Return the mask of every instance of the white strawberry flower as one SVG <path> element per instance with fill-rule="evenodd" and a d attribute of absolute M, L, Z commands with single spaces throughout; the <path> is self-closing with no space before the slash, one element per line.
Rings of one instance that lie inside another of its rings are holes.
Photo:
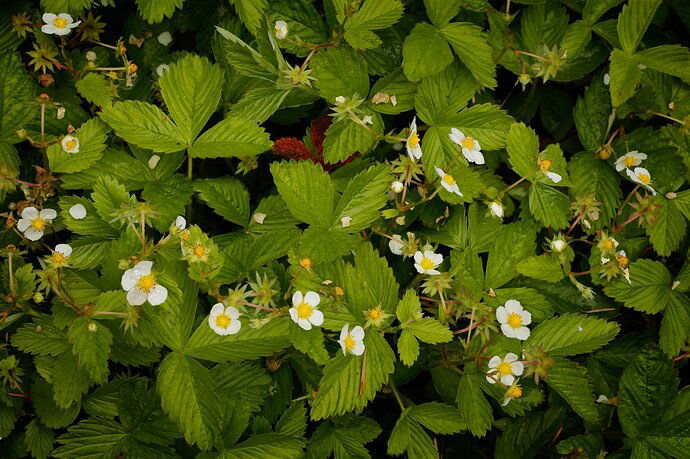
<path fill-rule="evenodd" d="M 656 191 L 652 188 L 651 183 L 651 176 L 648 170 L 644 168 L 637 167 L 632 171 L 626 168 L 626 173 L 630 179 L 637 183 L 641 185 L 648 190 L 654 195 L 656 195 Z"/>
<path fill-rule="evenodd" d="M 457 194 L 459 196 L 464 196 L 460 191 L 458 186 L 454 179 L 451 175 L 446 173 L 440 168 L 435 166 L 434 169 L 441 179 L 441 186 L 449 192 Z"/>
<path fill-rule="evenodd" d="M 238 333 L 241 327 L 241 322 L 238 320 L 239 316 L 239 310 L 231 306 L 226 307 L 221 303 L 217 303 L 212 308 L 209 315 L 208 322 L 211 329 L 217 334 L 221 336 L 225 336 Z"/>
<path fill-rule="evenodd" d="M 43 236 L 46 226 L 52 223 L 52 220 L 56 218 L 57 214 L 55 210 L 51 209 L 44 209 L 40 211 L 34 207 L 26 207 L 21 214 L 21 218 L 17 223 L 17 229 L 22 232 L 26 238 L 32 241 L 37 241 Z"/>
<path fill-rule="evenodd" d="M 402 236 L 394 234 L 388 242 L 389 248 L 392 253 L 396 255 L 402 255 L 402 248 L 404 247 L 404 243 L 402 240 Z"/>
<path fill-rule="evenodd" d="M 71 135 L 66 135 L 61 141 L 61 146 L 63 150 L 68 153 L 79 153 L 80 144 L 79 139 Z"/>
<path fill-rule="evenodd" d="M 344 355 L 351 354 L 358 356 L 364 354 L 365 346 L 363 341 L 365 333 L 361 326 L 355 326 L 350 332 L 348 323 L 343 326 L 338 342 L 341 346 Z"/>
<path fill-rule="evenodd" d="M 71 206 L 69 210 L 69 214 L 76 220 L 80 220 L 86 217 L 87 213 L 86 208 L 81 204 L 76 204 L 72 206 Z"/>
<path fill-rule="evenodd" d="M 157 66 L 156 71 L 157 75 L 160 77 L 162 77 L 164 73 L 168 71 L 169 70 L 169 66 L 166 64 L 161 64 Z"/>
<path fill-rule="evenodd" d="M 643 160 L 647 159 L 647 155 L 643 153 L 639 153 L 638 151 L 631 151 L 622 156 L 616 160 L 615 165 L 616 170 L 619 172 L 623 171 L 624 169 L 640 165 Z"/>
<path fill-rule="evenodd" d="M 422 152 L 420 144 L 420 139 L 417 131 L 416 118 L 415 116 L 409 127 L 410 132 L 408 137 L 406 140 L 406 148 L 409 155 L 412 161 L 419 160 L 422 156 Z"/>
<path fill-rule="evenodd" d="M 488 204 L 490 213 L 493 217 L 502 218 L 504 214 L 504 209 L 500 201 L 494 201 Z"/>
<path fill-rule="evenodd" d="M 432 250 L 425 250 L 424 252 L 418 251 L 414 254 L 415 267 L 420 274 L 437 275 L 441 273 L 435 269 L 443 262 L 443 255 L 434 253 Z"/>
<path fill-rule="evenodd" d="M 486 378 L 489 383 L 494 384 L 499 381 L 506 386 L 511 386 L 515 381 L 515 377 L 523 374 L 524 370 L 524 366 L 522 362 L 518 361 L 518 357 L 516 354 L 508 352 L 503 360 L 497 355 L 491 358 L 488 364 L 489 368 Z"/>
<path fill-rule="evenodd" d="M 45 13 L 42 17 L 45 24 L 41 27 L 41 31 L 46 34 L 54 34 L 59 36 L 68 35 L 72 29 L 78 26 L 82 21 L 73 22 L 73 18 L 68 13 L 62 13 L 57 15 L 52 13 Z"/>
<path fill-rule="evenodd" d="M 61 265 L 65 262 L 66 258 L 70 256 L 73 250 L 70 245 L 66 244 L 59 244 L 55 246 L 55 248 L 52 257 L 52 261 L 57 265 Z"/>
<path fill-rule="evenodd" d="M 466 135 L 461 131 L 456 128 L 452 128 L 449 137 L 453 142 L 461 147 L 464 156 L 468 162 L 475 163 L 480 165 L 485 163 L 484 155 L 481 152 L 481 148 L 478 141 L 472 137 Z"/>
<path fill-rule="evenodd" d="M 155 276 L 151 271 L 154 263 L 150 261 L 139 261 L 133 268 L 126 270 L 121 279 L 121 285 L 123 290 L 127 291 L 127 300 L 130 305 L 141 305 L 147 301 L 154 306 L 162 304 L 167 299 L 168 293 L 167 289 L 156 282 Z"/>
<path fill-rule="evenodd" d="M 513 299 L 506 301 L 505 305 L 497 308 L 496 313 L 496 318 L 501 325 L 501 329 L 505 336 L 509 338 L 516 338 L 522 341 L 526 340 L 530 334 L 530 329 L 525 326 L 531 324 L 531 313 L 524 309 L 519 301 Z"/>
<path fill-rule="evenodd" d="M 293 321 L 305 330 L 310 330 L 314 326 L 321 326 L 324 320 L 324 314 L 316 308 L 320 302 L 320 297 L 317 292 L 310 291 L 304 294 L 300 291 L 296 291 L 293 295 L 292 299 L 293 307 L 289 309 L 289 313 Z"/>
<path fill-rule="evenodd" d="M 274 30 L 275 36 L 276 38 L 280 40 L 285 39 L 288 33 L 288 26 L 286 22 L 282 20 L 280 20 L 275 22 Z"/>

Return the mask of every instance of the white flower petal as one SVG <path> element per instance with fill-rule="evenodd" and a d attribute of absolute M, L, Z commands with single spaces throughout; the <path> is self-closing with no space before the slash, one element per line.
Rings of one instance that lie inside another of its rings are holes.
<path fill-rule="evenodd" d="M 489 360 L 488 364 L 489 368 L 496 368 L 501 362 L 501 360 L 499 356 L 494 356 Z"/>
<path fill-rule="evenodd" d="M 66 257 L 67 257 L 71 254 L 73 250 L 70 245 L 66 244 L 57 244 L 55 248 L 55 252 L 59 253 Z"/>
<path fill-rule="evenodd" d="M 239 332 L 241 328 L 241 321 L 234 319 L 233 319 L 230 324 L 227 328 L 226 331 L 228 335 L 230 335 L 235 334 Z"/>
<path fill-rule="evenodd" d="M 141 275 L 139 272 L 134 269 L 127 269 L 124 273 L 121 279 L 121 285 L 124 291 L 128 291 L 135 287 Z"/>
<path fill-rule="evenodd" d="M 139 262 L 135 265 L 133 269 L 136 271 L 141 275 L 148 275 L 151 271 L 154 262 L 145 260 Z"/>
<path fill-rule="evenodd" d="M 508 314 L 507 309 L 503 306 L 499 306 L 496 310 L 496 317 L 499 323 L 504 324 L 507 322 Z"/>
<path fill-rule="evenodd" d="M 518 339 L 519 340 L 523 341 L 529 338 L 530 334 L 530 329 L 527 327 L 522 326 L 514 330 L 514 337 Z"/>
<path fill-rule="evenodd" d="M 169 31 L 165 31 L 158 35 L 157 40 L 160 44 L 164 46 L 168 46 L 172 41 L 172 36 Z"/>
<path fill-rule="evenodd" d="M 522 310 L 523 309 L 520 302 L 517 300 L 510 299 L 506 301 L 505 305 L 504 305 L 508 314 L 517 313 L 519 314 Z"/>
<path fill-rule="evenodd" d="M 21 216 L 23 219 L 32 220 L 38 217 L 39 215 L 39 210 L 34 207 L 27 207 L 22 211 Z"/>
<path fill-rule="evenodd" d="M 501 330 L 506 337 L 511 338 L 516 338 L 515 331 L 510 325 L 504 323 L 500 325 Z"/>
<path fill-rule="evenodd" d="M 306 319 L 298 318 L 297 323 L 302 329 L 307 330 L 311 330 L 312 326 L 312 324 Z"/>
<path fill-rule="evenodd" d="M 514 362 L 518 360 L 518 356 L 515 354 L 511 352 L 507 353 L 504 359 L 504 361 L 510 363 Z"/>
<path fill-rule="evenodd" d="M 531 323 L 532 319 L 531 313 L 525 310 L 523 310 L 521 314 L 520 312 L 520 315 L 522 322 L 523 325 L 528 325 Z"/>
<path fill-rule="evenodd" d="M 511 364 L 512 369 L 512 373 L 516 376 L 520 376 L 522 375 L 524 371 L 524 367 L 523 363 L 519 361 L 516 361 Z"/>
<path fill-rule="evenodd" d="M 351 350 L 351 354 L 358 356 L 362 355 L 364 353 L 365 347 L 364 343 L 361 341 L 356 341 L 354 346 Z"/>
<path fill-rule="evenodd" d="M 81 204 L 76 204 L 72 206 L 71 206 L 69 210 L 70 215 L 76 220 L 80 220 L 86 217 L 87 213 L 86 208 Z"/>
<path fill-rule="evenodd" d="M 31 221 L 27 219 L 21 218 L 17 223 L 17 229 L 21 232 L 23 232 L 27 230 L 31 225 Z"/>
<path fill-rule="evenodd" d="M 224 305 L 221 303 L 216 303 L 212 308 L 210 312 L 210 316 L 216 317 L 224 312 Z"/>
<path fill-rule="evenodd" d="M 224 313 L 229 317 L 234 320 L 238 319 L 239 317 L 239 310 L 233 306 L 229 306 L 225 309 Z"/>
<path fill-rule="evenodd" d="M 46 24 L 41 27 L 41 31 L 46 34 L 55 34 L 57 29 L 51 24 Z"/>
<path fill-rule="evenodd" d="M 137 287 L 134 287 L 128 291 L 127 296 L 127 300 L 130 305 L 136 305 L 134 306 L 142 305 L 147 299 L 147 293 Z"/>
<path fill-rule="evenodd" d="M 299 306 L 303 301 L 303 295 L 301 291 L 295 291 L 292 297 L 292 302 L 293 306 Z"/>
<path fill-rule="evenodd" d="M 422 260 L 424 256 L 421 251 L 417 251 L 416 253 L 415 251 L 414 258 L 413 256 L 415 262 L 420 263 Z"/>
<path fill-rule="evenodd" d="M 340 341 L 344 341 L 347 337 L 349 333 L 349 323 L 346 323 L 342 328 L 341 330 L 340 337 L 339 336 Z"/>
<path fill-rule="evenodd" d="M 318 293 L 312 291 L 308 291 L 304 296 L 304 302 L 314 307 L 318 306 L 320 302 L 320 297 Z"/>
<path fill-rule="evenodd" d="M 57 212 L 53 209 L 52 209 L 47 208 L 40 211 L 40 217 L 46 220 L 52 220 L 56 218 L 57 216 Z"/>
<path fill-rule="evenodd" d="M 161 304 L 166 301 L 168 294 L 167 288 L 157 283 L 148 293 L 148 300 L 151 305 L 156 306 Z"/>
<path fill-rule="evenodd" d="M 505 375 L 500 378 L 501 383 L 505 385 L 506 386 L 511 386 L 513 383 L 515 379 L 513 375 Z"/>
<path fill-rule="evenodd" d="M 28 239 L 32 241 L 36 241 L 40 239 L 43 236 L 44 232 L 36 229 L 32 227 L 30 227 L 24 232 L 24 236 Z"/>
<path fill-rule="evenodd" d="M 44 23 L 53 25 L 52 24 L 53 22 L 58 17 L 56 14 L 52 13 L 45 13 L 42 15 L 42 19 Z"/>
<path fill-rule="evenodd" d="M 497 381 L 495 375 L 493 375 L 493 377 L 487 374 L 486 378 L 489 383 L 492 384 L 496 384 Z"/>
<path fill-rule="evenodd" d="M 351 332 L 351 336 L 356 340 L 360 340 L 360 341 L 364 339 L 365 333 L 364 329 L 360 326 L 355 326 L 352 330 Z"/>
<path fill-rule="evenodd" d="M 296 323 L 298 322 L 298 315 L 295 307 L 289 309 L 289 313 L 292 320 Z"/>
<path fill-rule="evenodd" d="M 324 318 L 323 312 L 317 309 L 313 309 L 311 315 L 308 320 L 315 326 L 319 326 L 323 324 Z"/>

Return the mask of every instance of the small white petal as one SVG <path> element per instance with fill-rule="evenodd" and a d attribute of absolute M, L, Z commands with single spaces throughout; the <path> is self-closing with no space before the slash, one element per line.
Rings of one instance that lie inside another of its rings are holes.
<path fill-rule="evenodd" d="M 360 356 L 364 353 L 365 347 L 364 343 L 361 341 L 356 341 L 354 347 L 351 349 L 351 353 L 356 356 Z"/>
<path fill-rule="evenodd" d="M 21 218 L 17 223 L 17 229 L 21 232 L 25 232 L 31 225 L 31 220 Z"/>
<path fill-rule="evenodd" d="M 210 316 L 215 317 L 223 313 L 224 311 L 224 305 L 221 303 L 216 303 L 212 308 L 210 312 Z"/>
<path fill-rule="evenodd" d="M 489 368 L 496 368 L 501 362 L 501 360 L 499 356 L 493 356 L 488 363 Z"/>
<path fill-rule="evenodd" d="M 158 35 L 157 40 L 160 44 L 164 46 L 168 46 L 172 41 L 172 36 L 169 31 L 165 31 Z"/>
<path fill-rule="evenodd" d="M 46 220 L 52 220 L 56 218 L 57 216 L 57 212 L 53 209 L 49 209 L 47 208 L 40 211 L 40 217 Z"/>
<path fill-rule="evenodd" d="M 323 312 L 317 309 L 314 309 L 311 315 L 308 320 L 315 326 L 319 326 L 323 324 L 324 318 Z"/>
<path fill-rule="evenodd" d="M 292 297 L 292 302 L 293 306 L 299 306 L 303 301 L 303 295 L 301 291 L 295 291 L 295 292 Z"/>
<path fill-rule="evenodd" d="M 130 305 L 136 305 L 134 306 L 142 305 L 147 299 L 147 293 L 137 287 L 134 287 L 128 291 L 127 296 L 127 300 Z"/>
<path fill-rule="evenodd" d="M 76 220 L 80 220 L 86 217 L 87 213 L 86 208 L 81 204 L 76 204 L 72 206 L 71 206 L 69 210 L 69 214 Z"/>
<path fill-rule="evenodd" d="M 154 262 L 145 260 L 139 262 L 135 265 L 133 269 L 139 273 L 141 275 L 148 275 L 151 271 Z"/>
<path fill-rule="evenodd" d="M 39 230 L 34 229 L 33 227 L 29 227 L 29 228 L 25 230 L 24 235 L 26 238 L 32 241 L 36 241 L 38 240 L 43 236 L 44 232 Z"/>
<path fill-rule="evenodd" d="M 38 217 L 39 215 L 39 210 L 34 207 L 27 207 L 22 211 L 21 216 L 24 219 L 32 220 Z"/>
<path fill-rule="evenodd" d="M 299 318 L 298 318 L 297 322 L 300 327 L 305 330 L 311 330 L 312 326 L 311 322 L 308 321 L 310 320 Z"/>
<path fill-rule="evenodd" d="M 515 379 L 513 375 L 505 375 L 500 378 L 501 383 L 507 386 L 511 386 L 513 383 Z"/>
<path fill-rule="evenodd" d="M 132 289 L 137 283 L 141 275 L 139 272 L 134 269 L 127 269 L 124 273 L 121 279 L 121 285 L 124 291 L 128 291 Z"/>
<path fill-rule="evenodd" d="M 156 306 L 162 304 L 167 299 L 168 293 L 167 289 L 163 285 L 157 284 L 148 292 L 148 300 L 151 305 Z"/>
<path fill-rule="evenodd" d="M 496 310 L 496 317 L 498 321 L 502 324 L 506 324 L 508 317 L 508 312 L 504 306 L 499 306 Z"/>
<path fill-rule="evenodd" d="M 504 359 L 504 361 L 510 363 L 514 362 L 518 360 L 518 356 L 514 353 L 510 352 L 508 353 L 507 353 Z"/>
<path fill-rule="evenodd" d="M 161 158 L 159 155 L 152 155 L 150 159 L 148 161 L 148 167 L 153 170 L 157 165 Z"/>
<path fill-rule="evenodd" d="M 318 293 L 312 291 L 308 291 L 304 296 L 304 302 L 308 304 L 313 307 L 315 307 L 319 305 L 320 301 L 320 297 Z"/>
<path fill-rule="evenodd" d="M 57 244 L 55 248 L 55 252 L 59 253 L 66 257 L 67 257 L 71 254 L 73 250 L 70 245 L 66 244 Z"/>

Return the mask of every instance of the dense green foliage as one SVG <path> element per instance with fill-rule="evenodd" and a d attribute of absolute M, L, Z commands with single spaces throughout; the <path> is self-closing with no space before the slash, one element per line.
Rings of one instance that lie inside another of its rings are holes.
<path fill-rule="evenodd" d="M 47 458 L 226 458 L 485 457 L 690 458 L 690 394 L 686 369 L 690 354 L 690 243 L 687 230 L 690 208 L 690 49 L 690 3 L 678 0 L 3 0 L 0 12 L 0 322 L 0 456 Z"/>

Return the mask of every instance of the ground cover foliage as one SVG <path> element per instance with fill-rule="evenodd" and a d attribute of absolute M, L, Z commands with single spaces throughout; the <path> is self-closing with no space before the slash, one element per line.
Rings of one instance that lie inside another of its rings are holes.
<path fill-rule="evenodd" d="M 690 4 L 683 0 L 5 0 L 0 8 L 0 331 L 0 449 L 2 457 L 111 458 L 485 457 L 690 458 L 690 393 L 686 369 L 690 350 L 689 174 L 690 158 Z"/>

